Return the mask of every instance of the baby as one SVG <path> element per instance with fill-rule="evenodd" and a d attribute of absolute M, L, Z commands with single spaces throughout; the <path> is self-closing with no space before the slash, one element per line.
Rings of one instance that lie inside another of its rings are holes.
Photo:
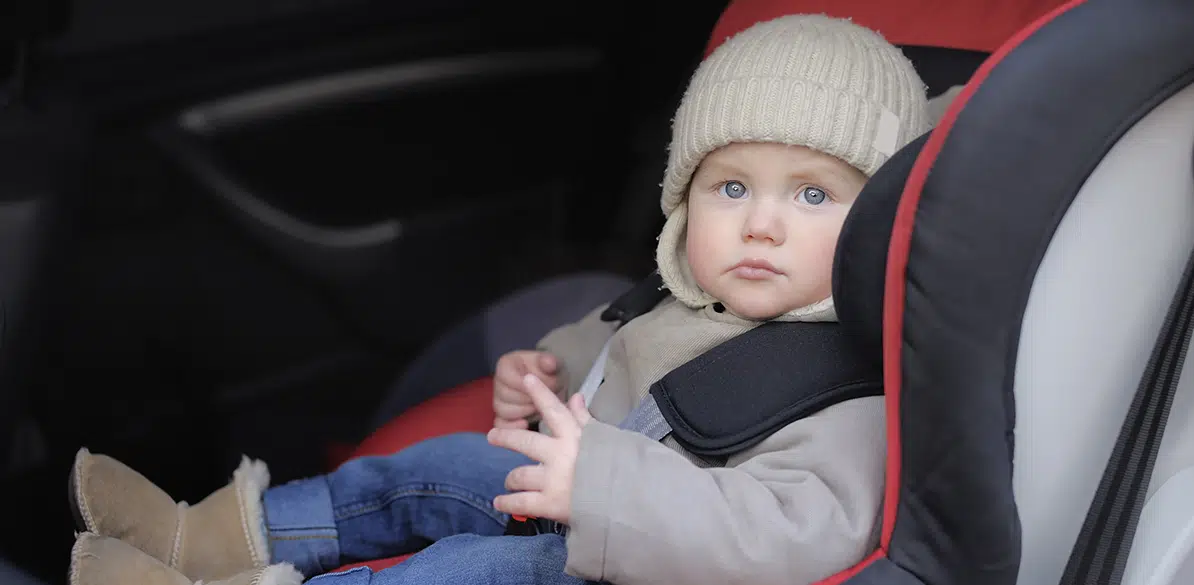
<path fill-rule="evenodd" d="M 724 42 L 697 70 L 677 111 L 662 195 L 666 223 L 658 241 L 657 264 L 668 296 L 650 311 L 620 327 L 600 319 L 602 306 L 581 321 L 549 333 L 534 351 L 513 352 L 500 359 L 495 375 L 495 429 L 487 436 L 462 434 L 425 441 L 393 455 L 352 460 L 330 474 L 270 488 L 264 463 L 245 460 L 228 485 L 194 506 L 180 505 L 143 477 L 113 459 L 80 450 L 71 477 L 71 495 L 82 529 L 72 554 L 71 585 L 208 583 L 272 585 L 298 583 L 399 585 L 514 583 L 577 584 L 595 580 L 627 585 L 654 583 L 787 585 L 813 583 L 854 565 L 875 548 L 885 456 L 882 397 L 848 399 L 783 426 L 752 446 L 718 457 L 694 454 L 669 434 L 658 441 L 620 424 L 646 400 L 652 383 L 704 353 L 768 321 L 836 321 L 830 279 L 836 242 L 848 211 L 868 179 L 896 150 L 929 129 L 924 85 L 903 55 L 873 31 L 826 16 L 794 15 L 760 23 Z M 377 573 L 365 568 L 327 574 L 343 563 L 411 552 L 431 543 L 404 563 Z M 553 529 L 533 536 L 504 535 L 511 514 L 554 520 Z M 550 434 L 529 431 L 531 417 L 540 417 Z"/>

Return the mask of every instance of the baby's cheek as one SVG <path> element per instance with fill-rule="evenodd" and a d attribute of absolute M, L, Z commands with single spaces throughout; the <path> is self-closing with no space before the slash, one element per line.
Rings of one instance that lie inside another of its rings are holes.
<path fill-rule="evenodd" d="M 715 250 L 714 248 L 699 246 L 690 247 L 687 251 L 689 269 L 697 283 L 701 288 L 707 291 L 712 282 L 715 262 L 714 260 Z"/>
<path fill-rule="evenodd" d="M 836 232 L 826 229 L 808 235 L 793 251 L 797 255 L 794 259 L 794 265 L 799 266 L 805 282 L 805 287 L 821 291 L 827 291 L 830 287 L 833 259 L 836 249 Z"/>
<path fill-rule="evenodd" d="M 837 231 L 832 236 L 824 240 L 820 252 L 817 256 L 816 262 L 817 268 L 817 273 L 820 281 L 819 286 L 827 296 L 830 292 L 831 286 L 832 270 L 836 251 L 837 241 Z"/>
<path fill-rule="evenodd" d="M 713 238 L 708 237 L 706 230 L 697 230 L 688 232 L 685 251 L 690 269 L 694 277 L 699 280 L 707 278 L 716 261 L 717 247 L 714 243 Z"/>

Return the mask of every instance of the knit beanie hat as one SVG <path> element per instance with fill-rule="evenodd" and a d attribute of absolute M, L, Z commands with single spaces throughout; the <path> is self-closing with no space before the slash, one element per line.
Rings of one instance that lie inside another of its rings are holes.
<path fill-rule="evenodd" d="M 730 38 L 703 61 L 691 79 L 673 122 L 673 134 L 662 190 L 661 207 L 667 219 L 656 249 L 657 264 L 666 287 L 683 304 L 698 309 L 717 301 L 698 287 L 689 269 L 685 251 L 687 216 L 686 194 L 692 177 L 704 157 L 718 148 L 737 142 L 766 142 L 802 146 L 837 157 L 870 177 L 894 152 L 929 129 L 925 85 L 902 53 L 877 33 L 847 21 L 822 15 L 788 15 L 755 25 Z M 836 319 L 831 298 L 780 316 L 780 320 L 824 321 Z"/>

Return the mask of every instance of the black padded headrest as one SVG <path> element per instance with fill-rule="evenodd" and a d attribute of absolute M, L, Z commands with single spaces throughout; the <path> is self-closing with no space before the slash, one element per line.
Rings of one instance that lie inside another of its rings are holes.
<path fill-rule="evenodd" d="M 926 133 L 895 153 L 869 180 L 849 212 L 838 240 L 832 276 L 832 289 L 839 321 L 867 355 L 879 356 L 882 349 L 883 307 L 888 249 L 896 213 L 909 174 L 929 134 Z"/>

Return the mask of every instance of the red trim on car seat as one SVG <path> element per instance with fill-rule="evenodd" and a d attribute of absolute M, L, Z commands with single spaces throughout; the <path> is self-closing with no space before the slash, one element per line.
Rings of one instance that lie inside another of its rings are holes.
<path fill-rule="evenodd" d="M 1001 0 L 995 3 L 978 0 L 906 0 L 882 2 L 871 0 L 735 0 L 730 3 L 716 22 L 705 49 L 706 57 L 727 38 L 759 22 L 794 13 L 823 13 L 837 17 L 850 17 L 856 23 L 878 31 L 893 44 L 937 47 L 988 52 L 992 52 L 1018 31 L 1062 4 L 1065 0 Z"/>
<path fill-rule="evenodd" d="M 883 549 L 878 549 L 862 561 L 854 566 L 842 572 L 836 574 L 824 580 L 817 582 L 811 585 L 839 585 L 845 582 L 859 573 L 868 566 L 886 556 L 886 551 Z"/>
<path fill-rule="evenodd" d="M 884 302 L 883 349 L 888 448 L 882 533 L 880 547 L 884 554 L 889 550 L 894 529 L 901 485 L 900 401 L 902 373 L 901 368 L 902 333 L 905 302 L 905 280 L 916 213 L 921 194 L 930 170 L 962 108 L 1003 58 L 1038 30 L 1055 18 L 1086 0 L 1071 0 L 1040 18 L 1011 37 L 989 58 L 979 68 L 963 90 L 953 101 L 938 125 L 927 140 L 910 173 L 897 210 L 889 246 Z"/>

